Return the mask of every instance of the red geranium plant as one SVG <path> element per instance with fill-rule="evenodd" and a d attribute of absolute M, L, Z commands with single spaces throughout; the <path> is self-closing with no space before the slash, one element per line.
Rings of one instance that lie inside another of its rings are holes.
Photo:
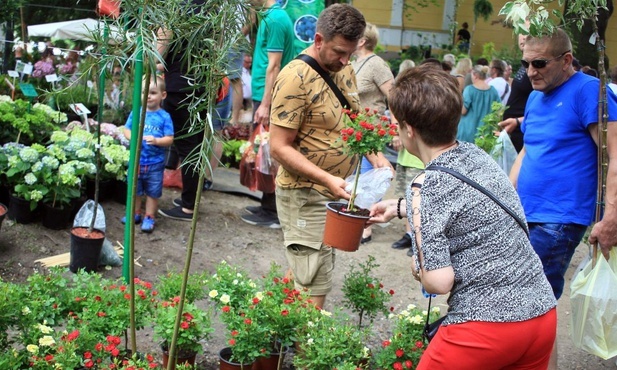
<path fill-rule="evenodd" d="M 388 117 L 382 115 L 378 115 L 376 110 L 372 110 L 364 107 L 364 111 L 356 112 L 345 109 L 343 110 L 345 127 L 341 131 L 341 139 L 344 143 L 344 150 L 347 154 L 357 156 L 357 163 L 355 173 L 359 175 L 361 166 L 361 158 L 366 155 L 371 154 L 376 154 L 383 151 L 387 145 L 397 133 L 397 126 L 391 123 Z M 347 210 L 353 210 L 359 176 L 356 176 Z"/>

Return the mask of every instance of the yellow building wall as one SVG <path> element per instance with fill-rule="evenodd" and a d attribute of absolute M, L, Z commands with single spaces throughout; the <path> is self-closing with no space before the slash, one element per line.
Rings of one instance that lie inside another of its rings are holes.
<path fill-rule="evenodd" d="M 493 13 L 488 20 L 478 19 L 473 35 L 471 53 L 472 57 L 479 57 L 482 53 L 483 44 L 493 42 L 497 51 L 503 48 L 517 48 L 517 40 L 511 28 L 504 26 L 503 21 L 504 17 L 498 15 L 499 11 L 508 0 L 492 0 Z M 437 0 L 439 5 L 430 4 L 427 8 L 420 8 L 416 11 L 408 10 L 409 6 L 415 4 L 417 0 L 405 0 L 408 5 L 404 19 L 403 28 L 407 30 L 431 31 L 444 32 L 442 26 L 444 15 L 444 0 Z M 382 28 L 401 29 L 397 26 L 390 26 L 396 21 L 392 19 L 392 0 L 354 0 L 352 4 L 363 13 L 368 21 Z M 606 34 L 606 53 L 610 60 L 610 65 L 617 65 L 617 13 L 610 19 Z M 456 16 L 456 20 L 460 26 L 463 22 L 467 22 L 471 32 L 473 25 L 473 0 L 459 0 L 459 6 Z M 397 47 L 390 45 L 387 49 L 393 51 L 399 51 Z M 549 8 L 558 6 L 556 0 Z M 433 45 L 434 50 L 441 45 Z M 400 12 L 394 15 L 400 17 Z"/>

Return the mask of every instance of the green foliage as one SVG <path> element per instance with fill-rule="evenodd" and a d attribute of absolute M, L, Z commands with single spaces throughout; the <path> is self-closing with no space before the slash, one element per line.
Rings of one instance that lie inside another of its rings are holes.
<path fill-rule="evenodd" d="M 473 6 L 473 10 L 474 18 L 477 22 L 478 17 L 484 19 L 484 21 L 488 21 L 489 17 L 493 12 L 493 6 L 489 0 L 475 0 Z"/>
<path fill-rule="evenodd" d="M 242 149 L 248 141 L 247 140 L 233 139 L 223 141 L 223 149 L 222 156 L 227 157 L 233 158 L 237 161 L 240 161 L 242 157 L 244 151 Z"/>
<path fill-rule="evenodd" d="M 357 368 L 366 368 L 369 356 L 369 349 L 365 346 L 369 333 L 368 328 L 358 329 L 352 319 L 339 312 L 334 315 L 322 309 L 321 315 L 308 323 L 310 329 L 299 342 L 300 349 L 294 357 L 293 363 L 296 368 L 316 370 L 328 370 L 341 367 L 347 368 L 351 365 L 355 364 Z"/>
<path fill-rule="evenodd" d="M 175 271 L 171 271 L 166 274 L 158 278 L 158 293 L 161 298 L 167 300 L 171 299 L 176 296 L 180 295 L 181 285 L 182 287 L 183 274 Z M 195 273 L 189 274 L 186 287 L 186 294 L 185 298 L 187 302 L 192 303 L 206 297 L 206 293 L 205 288 L 208 282 L 208 274 L 206 270 L 201 273 Z"/>
<path fill-rule="evenodd" d="M 422 335 L 426 319 L 426 313 L 411 303 L 407 309 L 396 315 L 390 315 L 394 326 L 391 338 L 382 342 L 381 347 L 377 350 L 372 359 L 376 368 L 381 369 L 412 369 L 416 367 L 422 354 L 426 350 L 426 346 L 423 340 Z M 440 317 L 440 311 L 438 307 L 432 307 L 430 314 L 430 322 L 434 321 Z"/>
<path fill-rule="evenodd" d="M 387 304 L 394 293 L 393 289 L 386 293 L 382 284 L 377 277 L 373 276 L 373 270 L 379 266 L 375 261 L 374 257 L 369 254 L 367 262 L 358 264 L 359 269 L 352 265 L 349 273 L 345 275 L 342 290 L 344 294 L 343 305 L 359 315 L 358 326 L 361 327 L 364 315 L 373 321 L 380 311 L 386 316 L 389 310 Z"/>
<path fill-rule="evenodd" d="M 494 148 L 497 143 L 498 138 L 494 133 L 500 131 L 498 124 L 503 118 L 503 113 L 507 107 L 500 102 L 493 102 L 491 106 L 491 112 L 483 117 L 481 122 L 485 123 L 479 127 L 475 137 L 475 144 L 489 154 Z"/>
<path fill-rule="evenodd" d="M 211 334 L 214 330 L 211 325 L 209 313 L 191 303 L 185 302 L 183 306 L 182 317 L 177 338 L 177 346 L 178 352 L 187 353 L 201 353 L 202 349 L 202 345 L 199 341 L 209 338 Z M 162 340 L 165 346 L 171 345 L 174 328 L 179 309 L 180 298 L 176 297 L 171 300 L 162 302 L 158 307 L 154 316 L 154 330 L 155 338 Z"/>
<path fill-rule="evenodd" d="M 491 61 L 495 56 L 495 46 L 493 42 L 483 43 L 483 51 L 481 57 L 485 58 L 489 61 Z"/>
<path fill-rule="evenodd" d="M 9 97 L 0 97 L 0 143 L 13 142 L 19 142 L 27 144 L 32 143 L 45 143 L 49 137 L 49 133 L 60 128 L 60 124 L 66 122 L 66 116 L 58 116 L 57 112 L 42 104 L 36 104 L 32 105 L 27 101 L 18 99 L 12 102 Z"/>

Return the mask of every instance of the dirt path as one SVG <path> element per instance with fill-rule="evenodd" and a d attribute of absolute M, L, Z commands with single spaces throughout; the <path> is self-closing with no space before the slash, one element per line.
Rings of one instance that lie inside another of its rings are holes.
<path fill-rule="evenodd" d="M 204 193 L 200 209 L 200 217 L 191 270 L 198 271 L 205 269 L 212 272 L 216 264 L 224 259 L 233 264 L 241 265 L 256 278 L 267 271 L 272 261 L 285 266 L 282 243 L 282 231 L 251 226 L 242 222 L 239 217 L 246 205 L 257 205 L 255 201 L 245 196 L 239 196 L 213 191 Z M 393 250 L 390 245 L 402 235 L 404 229 L 401 221 L 397 220 L 387 227 L 374 227 L 373 241 L 353 253 L 338 253 L 334 291 L 328 298 L 326 308 L 342 306 L 341 288 L 344 274 L 348 272 L 350 266 L 366 260 L 368 255 L 373 255 L 380 266 L 377 273 L 383 280 L 386 288 L 396 291 L 390 304 L 398 310 L 412 302 L 422 307 L 427 304 L 420 291 L 420 287 L 409 274 L 409 260 L 404 251 Z M 5 220 L 0 233 L 0 276 L 6 281 L 24 281 L 26 277 L 39 268 L 32 262 L 38 258 L 69 252 L 69 230 L 54 231 L 43 228 L 40 223 L 21 225 Z M 186 246 L 190 229 L 190 223 L 159 218 L 156 230 L 151 234 L 136 233 L 136 253 L 143 267 L 136 267 L 136 275 L 146 280 L 155 281 L 156 277 L 171 269 L 180 270 L 184 265 Z M 558 307 L 559 325 L 558 330 L 559 368 L 567 370 L 582 369 L 616 369 L 615 360 L 605 361 L 574 348 L 569 337 L 569 280 L 574 270 L 572 266 L 568 271 L 568 284 Z M 123 226 L 118 220 L 123 215 L 124 207 L 112 201 L 103 204 L 107 219 L 107 237 L 113 242 L 123 240 Z M 217 369 L 216 354 L 224 345 L 224 330 L 218 330 L 213 339 L 204 345 L 204 355 L 199 356 L 200 369 Z M 158 351 L 149 331 L 140 331 L 138 344 L 143 352 Z M 160 204 L 166 208 L 179 194 L 176 190 L 166 189 Z M 385 320 L 378 318 L 375 324 L 376 333 L 386 339 Z M 577 266 L 583 258 L 586 248 L 579 247 L 572 265 Z M 101 272 L 108 277 L 122 276 L 121 267 Z M 445 297 L 439 297 L 437 301 L 445 311 Z"/>

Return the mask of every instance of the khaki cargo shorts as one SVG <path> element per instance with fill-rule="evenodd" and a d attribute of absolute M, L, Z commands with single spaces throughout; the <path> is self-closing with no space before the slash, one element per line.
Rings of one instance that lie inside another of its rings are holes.
<path fill-rule="evenodd" d="M 312 189 L 284 189 L 276 188 L 277 213 L 282 227 L 286 249 L 286 258 L 294 275 L 294 280 L 296 289 L 308 288 L 313 296 L 327 295 L 332 289 L 333 272 L 335 260 L 335 253 L 333 249 L 322 244 L 326 212 L 325 204 L 331 200 Z"/>

